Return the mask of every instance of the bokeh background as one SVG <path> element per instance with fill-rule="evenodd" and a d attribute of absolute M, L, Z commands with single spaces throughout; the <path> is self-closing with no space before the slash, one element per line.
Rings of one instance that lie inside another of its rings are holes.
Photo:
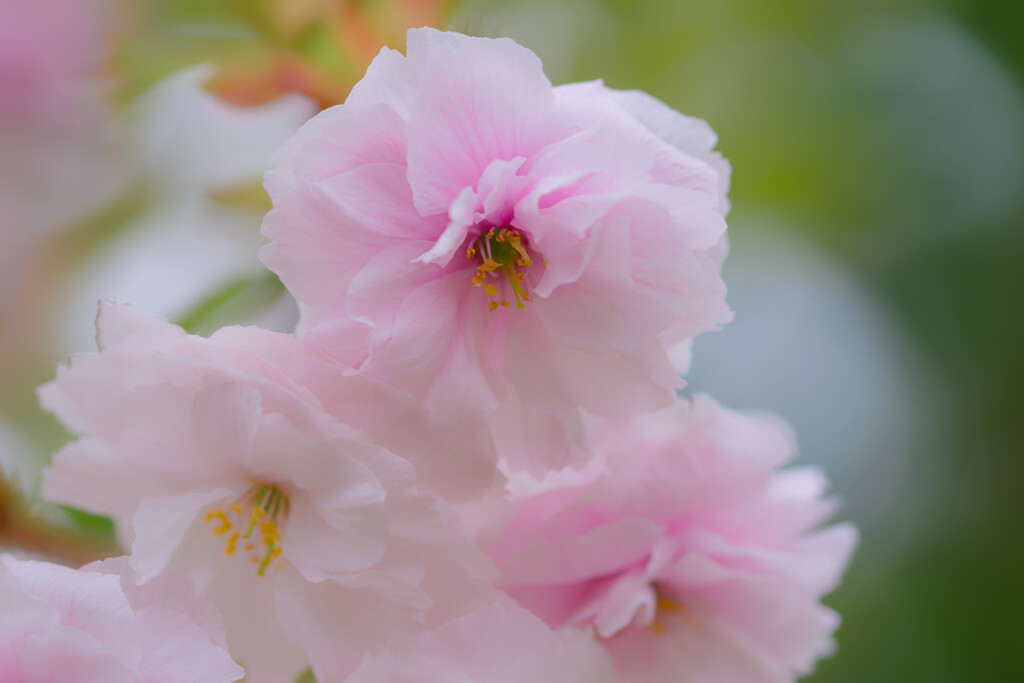
<path fill-rule="evenodd" d="M 404 48 L 404 27 L 429 24 L 481 35 L 512 37 L 539 53 L 554 83 L 601 78 L 611 87 L 641 89 L 713 125 L 734 168 L 727 281 L 736 318 L 725 330 L 698 339 L 689 389 L 709 391 L 729 406 L 776 410 L 795 425 L 804 463 L 820 464 L 833 480 L 846 517 L 859 524 L 863 541 L 844 584 L 828 601 L 843 614 L 838 655 L 820 664 L 814 683 L 1024 681 L 1020 615 L 1024 613 L 1024 143 L 1024 4 L 993 0 L 718 0 L 553 0 L 521 2 L 416 0 L 0 0 L 0 100 L 0 466 L 0 544 L 74 563 L 102 554 L 111 546 L 109 523 L 38 501 L 38 472 L 67 436 L 35 403 L 34 390 L 71 351 L 90 351 L 96 298 L 127 300 L 204 333 L 223 324 L 248 321 L 288 330 L 296 312 L 277 281 L 256 261 L 260 218 L 268 207 L 259 179 L 279 144 L 316 110 L 341 101 L 382 43 Z"/>

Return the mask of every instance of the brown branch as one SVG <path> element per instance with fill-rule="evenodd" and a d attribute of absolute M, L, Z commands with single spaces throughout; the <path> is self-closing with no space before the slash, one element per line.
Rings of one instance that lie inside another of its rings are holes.
<path fill-rule="evenodd" d="M 0 478 L 0 548 L 16 548 L 68 566 L 75 567 L 121 553 L 113 541 L 83 538 L 66 529 L 58 527 L 32 516 L 19 497 L 13 493 L 4 481 Z"/>

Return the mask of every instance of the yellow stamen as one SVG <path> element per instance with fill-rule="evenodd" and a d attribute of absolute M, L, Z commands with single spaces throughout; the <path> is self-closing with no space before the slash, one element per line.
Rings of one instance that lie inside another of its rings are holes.
<path fill-rule="evenodd" d="M 257 566 L 257 574 L 263 577 L 269 564 L 282 554 L 282 529 L 290 508 L 289 498 L 275 485 L 254 484 L 241 499 L 233 502 L 226 509 L 218 507 L 204 513 L 204 523 L 212 523 L 211 530 L 217 537 L 232 532 L 225 542 L 224 551 L 226 556 L 234 556 L 240 542 L 245 540 L 244 547 L 245 553 L 251 553 L 250 562 Z M 253 538 L 253 533 L 258 533 L 259 539 Z M 244 526 L 244 534 L 237 530 Z"/>
<path fill-rule="evenodd" d="M 661 594 L 659 594 L 657 598 L 657 608 L 659 611 L 672 612 L 679 610 L 679 604 Z"/>
<path fill-rule="evenodd" d="M 222 535 L 231 530 L 232 526 L 231 522 L 222 509 L 219 508 L 214 511 L 214 517 L 219 523 L 219 525 L 213 528 L 213 533 L 217 535 Z"/>
<path fill-rule="evenodd" d="M 678 614 L 691 628 L 698 629 L 698 622 L 694 613 L 684 605 L 666 596 L 660 592 L 657 592 L 656 607 L 655 617 L 651 623 L 650 628 L 656 634 L 661 635 L 665 630 L 665 621 L 661 618 L 665 615 Z"/>
<path fill-rule="evenodd" d="M 467 248 L 467 257 L 472 257 L 478 253 L 481 261 L 471 281 L 474 286 L 482 286 L 488 296 L 497 297 L 500 293 L 498 286 L 486 280 L 498 270 L 503 274 L 515 297 L 516 307 L 522 310 L 529 301 L 529 293 L 526 288 L 525 269 L 535 263 L 526 248 L 522 234 L 511 227 L 493 228 L 476 238 L 475 242 Z M 506 308 L 510 307 L 510 303 L 501 300 L 500 305 Z M 489 310 L 494 311 L 498 307 L 489 301 Z"/>

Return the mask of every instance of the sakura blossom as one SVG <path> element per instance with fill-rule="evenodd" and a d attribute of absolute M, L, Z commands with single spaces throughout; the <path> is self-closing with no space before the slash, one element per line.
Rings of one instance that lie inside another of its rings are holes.
<path fill-rule="evenodd" d="M 593 630 L 612 656 L 623 680 L 649 683 L 685 680 L 697 683 L 791 681 L 812 671 L 816 660 L 831 653 L 839 617 L 819 601 L 837 585 L 858 537 L 848 524 L 817 528 L 833 513 L 837 502 L 824 496 L 827 481 L 814 467 L 777 470 L 795 455 L 789 427 L 773 416 L 728 411 L 703 394 L 663 411 L 595 426 L 596 461 L 584 472 L 557 472 L 542 483 L 518 478 L 515 518 L 487 545 L 501 572 L 499 585 L 553 628 L 578 627 Z"/>
<path fill-rule="evenodd" d="M 199 594 L 214 601 L 223 615 L 227 641 L 251 683 L 291 682 L 310 664 L 319 680 L 337 680 L 357 667 L 364 651 L 382 647 L 394 633 L 431 627 L 474 607 L 491 590 L 480 578 L 488 563 L 467 541 L 456 516 L 445 506 L 441 493 L 457 499 L 496 482 L 495 467 L 475 449 L 487 440 L 436 422 L 407 396 L 360 377 L 349 377 L 293 336 L 252 328 L 224 328 L 205 340 L 130 306 L 103 304 L 97 322 L 99 354 L 75 356 L 40 393 L 42 403 L 83 437 L 58 451 L 44 480 L 45 497 L 113 518 L 131 554 L 130 564 L 143 588 L 170 568 L 194 580 Z"/>
<path fill-rule="evenodd" d="M 345 683 L 449 683 L 453 681 L 469 683 L 614 683 L 617 679 L 610 659 L 589 633 L 571 629 L 551 632 L 538 618 L 521 608 L 499 602 L 445 624 L 439 629 L 414 636 L 396 635 L 383 653 L 366 656 L 361 667 Z"/>
<path fill-rule="evenodd" d="M 582 415 L 613 416 L 658 409 L 671 404 L 688 364 L 690 339 L 731 319 L 719 270 L 724 256 L 729 166 L 714 149 L 716 137 L 705 122 L 684 116 L 643 93 L 613 91 L 598 81 L 552 87 L 536 55 L 510 40 L 477 38 L 425 28 L 408 31 L 406 55 L 384 48 L 345 102 L 314 117 L 285 145 L 265 183 L 274 204 L 262 227 L 272 242 L 260 255 L 300 302 L 300 334 L 354 372 L 406 390 L 456 423 L 487 421 L 497 450 L 511 466 L 540 476 L 550 468 L 583 464 L 589 455 Z"/>
<path fill-rule="evenodd" d="M 180 575 L 162 574 L 143 587 L 136 586 L 134 575 L 125 558 L 112 559 L 77 570 L 44 562 L 19 560 L 0 555 L 0 679 L 8 683 L 33 683 L 47 681 L 73 681 L 80 683 L 220 683 L 240 680 L 245 672 L 230 657 L 218 613 L 211 602 L 194 596 L 192 585 Z"/>

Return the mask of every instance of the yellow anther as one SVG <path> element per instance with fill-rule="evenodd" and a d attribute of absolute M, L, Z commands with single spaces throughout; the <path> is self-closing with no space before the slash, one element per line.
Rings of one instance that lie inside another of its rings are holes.
<path fill-rule="evenodd" d="M 498 302 L 493 301 L 489 301 L 489 310 L 493 312 L 494 311 L 498 308 Z"/>
<path fill-rule="evenodd" d="M 466 252 L 467 259 L 468 258 L 473 258 L 476 254 L 476 249 L 472 247 L 469 247 Z"/>
<path fill-rule="evenodd" d="M 231 522 L 222 509 L 218 508 L 214 511 L 214 518 L 219 522 L 218 526 L 213 528 L 213 533 L 217 535 L 222 535 L 231 530 L 232 526 Z"/>
<path fill-rule="evenodd" d="M 257 574 L 263 576 L 270 562 L 282 555 L 282 529 L 290 507 L 289 498 L 276 486 L 256 483 L 243 497 L 233 502 L 226 508 L 215 508 L 204 513 L 204 522 L 215 522 L 210 531 L 219 536 L 231 532 L 224 545 L 225 556 L 233 556 L 243 541 L 246 553 L 253 553 L 249 559 L 257 568 Z M 257 531 L 260 539 L 251 538 Z M 244 526 L 244 533 L 239 533 Z"/>
<path fill-rule="evenodd" d="M 481 262 L 471 280 L 474 286 L 483 286 L 487 295 L 494 297 L 498 296 L 498 289 L 496 285 L 487 283 L 488 278 L 499 270 L 509 283 L 514 293 L 517 308 L 522 309 L 529 300 L 525 271 L 521 271 L 534 263 L 524 243 L 524 238 L 520 232 L 510 227 L 490 228 L 487 233 L 480 235 L 467 249 L 467 253 L 478 254 Z M 510 307 L 508 302 L 500 302 L 501 306 Z M 497 307 L 489 305 L 492 312 Z"/>
<path fill-rule="evenodd" d="M 663 624 L 656 619 L 651 623 L 650 628 L 653 633 L 657 635 L 662 635 L 665 630 Z"/>
<path fill-rule="evenodd" d="M 507 301 L 503 301 L 505 300 L 501 301 L 501 306 L 508 308 L 510 305 L 511 304 Z"/>
<path fill-rule="evenodd" d="M 659 611 L 672 612 L 679 610 L 679 604 L 663 595 L 659 594 L 657 598 L 657 608 Z"/>

